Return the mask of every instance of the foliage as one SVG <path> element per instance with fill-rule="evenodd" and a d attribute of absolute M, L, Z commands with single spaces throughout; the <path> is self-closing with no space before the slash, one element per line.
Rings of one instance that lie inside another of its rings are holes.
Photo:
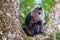
<path fill-rule="evenodd" d="M 56 36 L 57 40 L 60 40 L 60 33 L 57 33 L 57 38 Z"/>

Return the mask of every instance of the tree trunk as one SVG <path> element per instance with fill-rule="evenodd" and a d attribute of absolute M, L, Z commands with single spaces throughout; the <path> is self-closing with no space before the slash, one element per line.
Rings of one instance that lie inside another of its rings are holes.
<path fill-rule="evenodd" d="M 22 40 L 23 39 L 22 34 L 23 33 L 19 31 L 22 29 L 21 27 L 19 15 L 19 0 L 0 0 L 0 40 Z"/>
<path fill-rule="evenodd" d="M 44 29 L 44 33 L 47 35 L 39 35 L 32 37 L 27 37 L 23 30 L 22 29 L 20 22 L 20 20 L 19 15 L 20 17 L 19 12 L 19 0 L 0 0 L 0 40 L 55 40 L 56 39 L 56 35 L 58 24 L 57 26 L 58 13 L 60 13 L 60 5 L 59 7 L 60 3 L 60 0 L 56 1 L 58 0 L 53 0 L 52 6 L 49 12 L 48 11 L 47 21 Z"/>

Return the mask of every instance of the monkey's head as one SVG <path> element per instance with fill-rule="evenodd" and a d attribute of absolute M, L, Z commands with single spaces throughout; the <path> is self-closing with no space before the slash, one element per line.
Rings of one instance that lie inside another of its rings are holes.
<path fill-rule="evenodd" d="M 44 20 L 44 12 L 43 8 L 36 5 L 37 6 L 34 6 L 31 10 L 31 16 L 35 19 L 33 20 L 39 21 L 40 20 Z"/>

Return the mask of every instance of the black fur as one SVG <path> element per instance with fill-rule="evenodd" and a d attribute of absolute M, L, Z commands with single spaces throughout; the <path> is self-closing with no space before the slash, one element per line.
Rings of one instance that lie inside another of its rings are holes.
<path fill-rule="evenodd" d="M 42 34 L 43 32 L 42 31 L 43 27 L 41 26 L 43 26 L 42 21 L 39 21 L 33 25 L 34 29 L 33 27 L 34 31 L 35 36 L 37 34 Z"/>
<path fill-rule="evenodd" d="M 29 26 L 29 24 L 32 18 L 34 18 L 30 15 L 31 13 L 28 14 L 25 20 L 25 23 L 24 23 L 23 28 L 26 34 L 27 34 L 27 36 L 33 36 L 38 34 L 42 34 L 43 32 L 42 30 L 43 29 L 43 23 L 42 20 L 37 21 L 36 23 L 31 24 L 31 26 Z M 33 33 L 32 34 L 28 31 L 33 30 Z M 31 27 L 32 26 L 32 27 Z M 31 29 L 30 28 L 31 28 Z"/>

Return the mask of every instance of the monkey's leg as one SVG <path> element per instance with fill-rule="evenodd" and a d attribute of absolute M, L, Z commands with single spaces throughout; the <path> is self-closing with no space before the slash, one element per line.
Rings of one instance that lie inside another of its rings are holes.
<path fill-rule="evenodd" d="M 27 36 L 33 36 L 30 32 L 26 25 L 25 26 L 24 24 L 23 29 Z"/>

